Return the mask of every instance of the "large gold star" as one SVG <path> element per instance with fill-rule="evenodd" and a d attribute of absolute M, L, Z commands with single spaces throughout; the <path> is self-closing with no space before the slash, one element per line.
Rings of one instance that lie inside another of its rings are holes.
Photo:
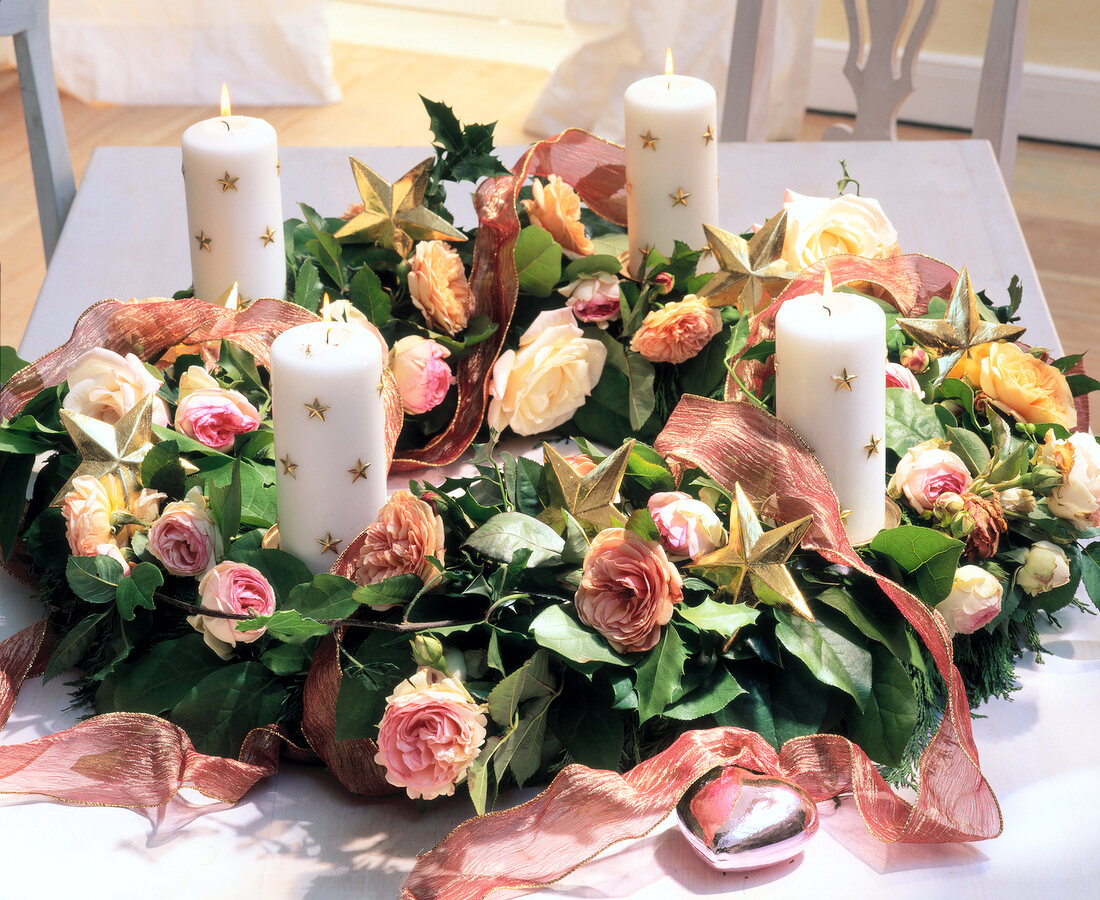
<path fill-rule="evenodd" d="M 565 458 L 548 444 L 543 444 L 544 459 L 547 465 L 547 483 L 550 494 L 550 508 L 564 509 L 577 519 L 594 524 L 601 529 L 624 523 L 627 517 L 613 505 L 620 487 L 634 441 L 629 440 L 587 474 L 582 477 Z"/>
<path fill-rule="evenodd" d="M 759 602 L 788 609 L 810 621 L 814 618 L 794 579 L 784 565 L 797 548 L 812 522 L 812 515 L 764 532 L 756 512 L 738 482 L 735 486 L 735 494 L 730 517 L 728 544 L 699 558 L 690 568 L 717 585 L 719 594 L 725 595 L 734 602 Z M 750 601 L 749 594 L 755 595 L 755 601 Z"/>
<path fill-rule="evenodd" d="M 355 242 L 375 242 L 393 249 L 404 259 L 412 252 L 414 241 L 437 240 L 463 241 L 467 239 L 445 220 L 422 205 L 429 182 L 433 160 L 429 158 L 420 163 L 392 184 L 358 160 L 351 158 L 351 164 L 364 209 L 336 232 L 337 239 Z"/>
<path fill-rule="evenodd" d="M 112 473 L 119 477 L 128 497 L 140 491 L 140 466 L 146 454 L 152 446 L 151 430 L 154 395 L 147 395 L 114 424 L 109 424 L 83 414 L 66 409 L 60 409 L 60 419 L 82 459 L 76 470 L 52 501 L 51 506 L 59 506 L 72 488 L 73 478 L 89 475 L 98 479 Z"/>
<path fill-rule="evenodd" d="M 941 383 L 963 356 L 968 356 L 971 349 L 982 344 L 1015 339 L 1026 331 L 1020 326 L 987 322 L 981 319 L 977 299 L 967 270 L 964 266 L 956 282 L 949 301 L 944 319 L 934 320 L 919 318 L 897 318 L 897 324 L 902 330 L 930 353 L 939 358 L 939 371 L 934 382 Z"/>
<path fill-rule="evenodd" d="M 770 219 L 751 239 L 747 240 L 711 225 L 703 224 L 710 248 L 716 255 L 720 271 L 714 274 L 699 293 L 713 307 L 736 305 L 744 316 L 756 314 L 765 293 L 773 299 L 799 274 L 782 257 L 786 226 L 786 209 Z"/>

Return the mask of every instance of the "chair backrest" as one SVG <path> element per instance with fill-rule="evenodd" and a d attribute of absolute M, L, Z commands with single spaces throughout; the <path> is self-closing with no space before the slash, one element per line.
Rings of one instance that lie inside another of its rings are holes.
<path fill-rule="evenodd" d="M 46 261 L 50 260 L 75 194 L 75 183 L 53 67 L 48 24 L 48 0 L 0 0 L 0 35 L 13 35 L 19 79 Z"/>

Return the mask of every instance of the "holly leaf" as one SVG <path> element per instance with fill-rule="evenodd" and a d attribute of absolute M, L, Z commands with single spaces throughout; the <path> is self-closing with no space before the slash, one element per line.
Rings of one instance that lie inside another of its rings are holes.
<path fill-rule="evenodd" d="M 707 597 L 699 604 L 691 606 L 681 603 L 675 607 L 676 614 L 702 630 L 715 632 L 725 638 L 730 637 L 741 628 L 755 622 L 761 611 L 742 603 L 736 604 L 719 602 Z"/>
<path fill-rule="evenodd" d="M 116 604 L 123 620 L 132 621 L 136 616 L 135 610 L 139 607 L 151 610 L 155 609 L 154 594 L 157 588 L 163 585 L 164 581 L 162 572 L 157 566 L 149 562 L 140 562 L 131 569 L 130 573 L 119 581 L 116 591 Z"/>

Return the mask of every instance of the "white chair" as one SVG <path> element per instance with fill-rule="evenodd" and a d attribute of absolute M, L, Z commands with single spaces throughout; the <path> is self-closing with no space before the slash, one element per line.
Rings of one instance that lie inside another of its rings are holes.
<path fill-rule="evenodd" d="M 48 0 L 0 0 L 0 35 L 13 35 L 19 79 L 46 261 L 50 261 L 75 194 L 75 183 L 54 74 L 48 24 Z"/>

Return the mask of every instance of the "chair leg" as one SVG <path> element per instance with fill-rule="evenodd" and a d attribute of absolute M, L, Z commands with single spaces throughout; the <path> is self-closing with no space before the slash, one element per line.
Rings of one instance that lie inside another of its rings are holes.
<path fill-rule="evenodd" d="M 769 100 L 777 9 L 777 0 L 738 0 L 735 17 L 720 136 L 721 141 L 765 141 L 767 132 L 767 113 Z"/>
<path fill-rule="evenodd" d="M 14 35 L 15 51 L 44 247 L 47 265 L 51 258 L 75 194 L 75 183 L 54 73 L 47 25 L 43 24 Z"/>
<path fill-rule="evenodd" d="M 989 140 L 999 163 L 1004 181 L 1010 188 L 1012 183 L 1018 136 L 1020 101 L 1028 0 L 996 0 L 992 14 L 981 77 L 973 130 L 973 137 Z"/>

